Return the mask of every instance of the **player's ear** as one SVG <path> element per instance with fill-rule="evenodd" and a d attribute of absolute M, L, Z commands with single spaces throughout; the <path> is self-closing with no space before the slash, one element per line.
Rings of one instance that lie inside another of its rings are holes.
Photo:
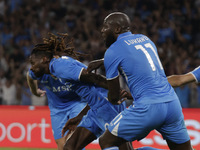
<path fill-rule="evenodd" d="M 118 26 L 116 26 L 114 31 L 116 35 L 117 34 L 120 34 L 122 31 L 122 27 Z"/>
<path fill-rule="evenodd" d="M 46 63 L 49 62 L 49 58 L 45 57 L 42 58 L 42 63 Z"/>

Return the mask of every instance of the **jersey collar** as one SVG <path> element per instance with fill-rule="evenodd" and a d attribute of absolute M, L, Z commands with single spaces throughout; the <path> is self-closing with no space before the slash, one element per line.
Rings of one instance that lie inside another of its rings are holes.
<path fill-rule="evenodd" d="M 121 34 L 120 34 L 117 39 L 118 40 L 119 40 L 124 37 L 127 36 L 129 36 L 133 34 L 130 32 L 126 32 Z"/>
<path fill-rule="evenodd" d="M 54 72 L 54 71 L 52 67 L 53 62 L 57 59 L 56 58 L 52 58 L 49 65 L 49 69 L 51 73 Z"/>

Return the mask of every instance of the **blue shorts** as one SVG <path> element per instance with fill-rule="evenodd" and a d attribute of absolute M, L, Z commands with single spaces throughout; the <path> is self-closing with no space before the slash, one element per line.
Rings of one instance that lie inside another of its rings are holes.
<path fill-rule="evenodd" d="M 110 102 L 106 101 L 105 101 L 104 105 L 102 105 L 97 108 L 93 109 L 91 108 L 88 112 L 86 116 L 85 115 L 81 122 L 78 126 L 83 127 L 84 127 L 93 133 L 97 137 L 99 137 L 107 128 L 109 124 L 114 118 L 114 117 L 118 115 L 119 113 L 120 112 L 125 109 L 125 103 L 124 103 L 120 105 L 112 105 Z"/>
<path fill-rule="evenodd" d="M 62 129 L 66 123 L 70 118 L 73 118 L 79 114 L 82 109 L 86 106 L 86 103 L 76 103 L 72 106 L 71 104 L 71 107 L 67 109 L 68 108 L 64 109 L 60 109 L 59 111 L 59 108 L 55 114 L 54 112 L 52 116 L 51 114 L 51 122 L 52 126 L 53 134 L 55 140 L 58 139 L 62 138 L 61 134 L 62 130 Z M 68 132 L 64 133 L 67 134 L 67 133 Z"/>
<path fill-rule="evenodd" d="M 83 120 L 79 123 L 78 127 L 82 127 L 87 129 L 91 132 L 96 136 L 96 138 L 100 137 L 101 134 L 103 134 L 104 130 L 101 129 L 95 122 L 93 118 L 90 114 L 91 110 L 89 110 L 87 114 L 88 115 L 86 115 L 81 119 Z"/>
<path fill-rule="evenodd" d="M 110 124 L 108 128 L 110 132 L 114 135 L 122 138 L 128 141 L 131 141 L 140 140 L 147 136 L 149 132 L 155 129 L 162 134 L 163 138 L 171 141 L 178 144 L 184 143 L 190 139 L 185 126 L 184 119 L 181 106 L 180 107 L 180 103 L 177 99 L 173 101 L 165 102 L 166 103 L 146 104 L 138 104 L 135 106 L 131 106 L 116 116 Z"/>

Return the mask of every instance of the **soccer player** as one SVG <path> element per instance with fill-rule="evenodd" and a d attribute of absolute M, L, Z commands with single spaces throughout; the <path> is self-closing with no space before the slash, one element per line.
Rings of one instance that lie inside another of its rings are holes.
<path fill-rule="evenodd" d="M 117 105 L 112 105 L 106 98 L 107 94 L 107 90 L 98 87 L 90 83 L 95 83 L 100 85 L 107 88 L 107 82 L 101 82 L 106 79 L 100 77 L 95 74 L 89 74 L 86 70 L 86 66 L 77 60 L 77 54 L 72 47 L 68 47 L 64 42 L 64 39 L 66 39 L 67 35 L 63 35 L 58 37 L 54 35 L 49 37 L 51 38 L 45 40 L 44 44 L 39 44 L 35 46 L 31 54 L 30 59 L 31 65 L 31 70 L 37 78 L 48 74 L 62 82 L 68 90 L 75 93 L 83 99 L 85 99 L 90 108 L 90 109 L 86 116 L 76 129 L 75 131 L 67 141 L 63 149 L 74 150 L 80 150 L 102 134 L 107 126 L 110 122 L 124 107 L 124 103 Z M 122 144 L 121 149 L 126 150 L 126 142 L 124 148 Z"/>
<path fill-rule="evenodd" d="M 101 148 L 105 150 L 118 150 L 118 147 L 125 142 L 130 141 L 140 140 L 148 135 L 150 131 L 155 129 L 162 134 L 163 138 L 167 141 L 169 148 L 175 150 L 192 150 L 190 139 L 185 126 L 182 111 L 179 100 L 172 87 L 169 83 L 167 79 L 158 55 L 156 46 L 147 36 L 140 34 L 132 34 L 130 31 L 130 18 L 125 14 L 120 12 L 116 12 L 108 15 L 104 20 L 103 27 L 101 31 L 107 47 L 104 57 L 104 64 L 106 71 L 106 75 L 109 92 L 108 93 L 108 100 L 115 105 L 119 98 L 119 92 L 120 87 L 119 80 L 119 73 L 123 76 L 127 83 L 133 98 L 134 98 L 134 104 L 122 112 L 112 120 L 104 134 L 100 138 L 99 140 Z M 147 150 L 151 148 L 144 148 Z"/>
<path fill-rule="evenodd" d="M 180 75 L 173 75 L 166 77 L 168 78 L 168 82 L 174 87 L 176 87 L 184 85 L 188 83 L 195 82 L 199 83 L 200 81 L 200 67 L 197 67 L 197 68 L 193 70 L 193 71 L 186 74 Z"/>
<path fill-rule="evenodd" d="M 79 114 L 82 109 L 86 106 L 86 103 L 82 101 L 81 97 L 76 94 L 75 92 L 70 90 L 70 88 L 66 87 L 71 85 L 69 84 L 66 86 L 59 81 L 59 79 L 49 74 L 44 74 L 39 77 L 36 77 L 36 76 L 32 70 L 29 70 L 27 74 L 27 80 L 32 93 L 37 96 L 42 96 L 47 95 L 49 109 L 50 109 L 51 122 L 54 138 L 58 148 L 58 150 L 62 150 L 65 143 L 65 138 L 61 136 L 61 132 L 63 127 L 68 120 L 68 119 L 73 118 Z M 38 88 L 38 80 L 45 87 L 45 91 Z"/>

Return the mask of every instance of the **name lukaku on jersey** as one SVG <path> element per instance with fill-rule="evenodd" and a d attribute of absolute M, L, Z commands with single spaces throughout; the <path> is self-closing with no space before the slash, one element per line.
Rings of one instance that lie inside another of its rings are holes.
<path fill-rule="evenodd" d="M 147 40 L 150 40 L 145 36 L 142 37 L 128 40 L 124 40 L 125 43 L 129 45 L 135 44 L 143 42 Z"/>

